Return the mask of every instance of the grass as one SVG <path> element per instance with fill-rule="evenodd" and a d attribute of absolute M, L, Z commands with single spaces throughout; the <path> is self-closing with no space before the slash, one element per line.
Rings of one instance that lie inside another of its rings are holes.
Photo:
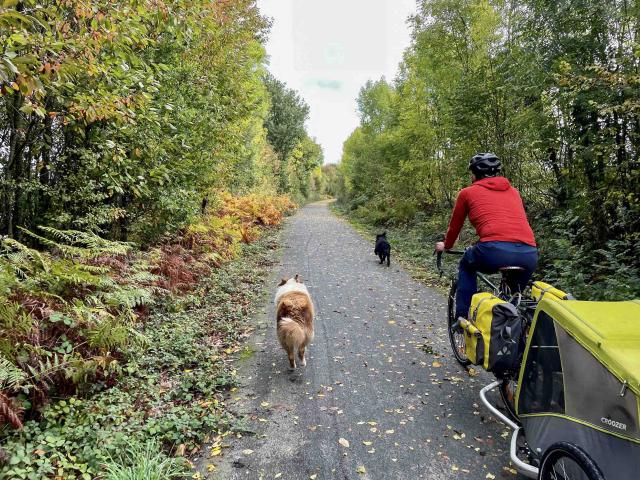
<path fill-rule="evenodd" d="M 150 441 L 143 445 L 134 445 L 129 450 L 124 452 L 119 458 L 113 460 L 105 466 L 105 480 L 168 480 L 191 477 L 191 473 L 187 463 L 182 458 L 172 458 L 167 456 L 156 442 Z"/>

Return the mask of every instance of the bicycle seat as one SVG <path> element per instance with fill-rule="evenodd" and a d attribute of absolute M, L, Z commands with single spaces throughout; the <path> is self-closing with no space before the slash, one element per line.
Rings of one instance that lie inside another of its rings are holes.
<path fill-rule="evenodd" d="M 511 272 L 522 271 L 526 270 L 522 267 L 518 266 L 503 266 L 505 267 L 500 267 L 498 270 L 501 272 L 506 273 Z"/>

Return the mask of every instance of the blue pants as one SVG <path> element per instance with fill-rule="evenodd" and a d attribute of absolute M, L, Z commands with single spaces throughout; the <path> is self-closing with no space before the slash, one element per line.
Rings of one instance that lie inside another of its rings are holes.
<path fill-rule="evenodd" d="M 476 271 L 489 274 L 498 272 L 500 267 L 509 266 L 518 266 L 525 269 L 520 272 L 515 272 L 511 275 L 512 283 L 510 287 L 513 292 L 522 291 L 536 268 L 538 259 L 538 252 L 536 248 L 526 244 L 494 241 L 495 242 L 481 242 L 466 250 L 460 262 L 459 267 L 456 301 L 456 317 L 463 317 L 467 319 L 472 297 L 477 292 Z"/>

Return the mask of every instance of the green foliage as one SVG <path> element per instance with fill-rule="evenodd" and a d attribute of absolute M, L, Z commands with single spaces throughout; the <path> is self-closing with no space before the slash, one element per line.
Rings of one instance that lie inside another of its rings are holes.
<path fill-rule="evenodd" d="M 305 126 L 309 113 L 309 107 L 296 91 L 287 88 L 285 84 L 269 74 L 265 76 L 264 81 L 270 97 L 270 107 L 265 121 L 266 137 L 272 147 L 277 159 L 277 168 L 274 173 L 277 177 L 277 188 L 280 193 L 289 193 L 297 201 L 302 203 L 318 192 L 317 187 L 312 180 L 312 172 L 323 164 L 323 153 L 320 145 L 308 136 Z"/>
<path fill-rule="evenodd" d="M 43 225 L 78 236 L 70 230 L 96 233 L 105 238 L 151 244 L 167 233 L 175 233 L 196 218 L 211 190 L 224 188 L 240 194 L 257 189 L 271 193 L 280 184 L 282 193 L 289 192 L 287 179 L 306 184 L 307 170 L 282 168 L 295 148 L 307 137 L 303 124 L 309 109 L 297 95 L 266 74 L 264 44 L 269 25 L 252 0 L 183 2 L 177 1 L 133 0 L 115 5 L 107 0 L 84 2 L 26 0 L 18 2 L 4 2 L 0 8 L 0 144 L 0 233 L 31 243 L 39 240 L 21 231 Z M 303 194 L 296 184 L 295 196 Z"/>
<path fill-rule="evenodd" d="M 521 191 L 542 252 L 539 274 L 571 289 L 580 298 L 627 298 L 640 295 L 640 263 L 636 248 L 640 237 L 640 170 L 636 167 L 639 147 L 637 108 L 640 102 L 637 86 L 638 50 L 637 37 L 640 14 L 637 3 L 572 0 L 557 1 L 421 0 L 412 24 L 412 43 L 405 53 L 398 76 L 392 84 L 383 79 L 365 84 L 359 95 L 360 125 L 345 142 L 343 157 L 331 189 L 358 219 L 374 225 L 403 225 L 409 228 L 425 228 L 421 216 L 435 217 L 433 236 L 442 233 L 458 190 L 468 183 L 467 161 L 477 151 L 494 151 L 502 158 L 506 177 Z"/>
<path fill-rule="evenodd" d="M 84 232 L 73 230 L 60 230 L 50 227 L 40 225 L 39 229 L 52 238 L 47 238 L 36 234 L 25 229 L 20 229 L 28 236 L 36 240 L 41 244 L 68 258 L 94 259 L 104 255 L 111 255 L 116 256 L 129 254 L 132 250 L 134 245 L 130 243 L 110 241 L 90 232 Z"/>
<path fill-rule="evenodd" d="M 145 342 L 131 342 L 122 347 L 121 374 L 116 385 L 102 377 L 81 394 L 62 400 L 53 401 L 43 409 L 41 417 L 26 422 L 23 431 L 0 431 L 4 451 L 9 455 L 9 463 L 0 466 L 0 478 L 44 478 L 58 476 L 66 479 L 103 478 L 153 478 L 156 473 L 164 475 L 156 478 L 182 478 L 184 462 L 169 458 L 173 453 L 196 450 L 208 435 L 229 430 L 235 421 L 225 410 L 224 392 L 236 384 L 235 372 L 229 359 L 247 333 L 246 318 L 251 312 L 249 307 L 262 293 L 262 280 L 272 265 L 275 231 L 245 248 L 246 256 L 227 264 L 202 281 L 193 297 L 199 304 L 180 308 L 176 313 L 156 312 L 137 328 L 144 331 Z M 4 364 L 0 364 L 0 378 L 6 378 Z"/>

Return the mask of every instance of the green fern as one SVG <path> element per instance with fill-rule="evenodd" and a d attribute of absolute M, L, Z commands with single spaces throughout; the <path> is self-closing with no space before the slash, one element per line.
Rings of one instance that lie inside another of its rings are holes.
<path fill-rule="evenodd" d="M 27 380 L 27 376 L 25 372 L 10 361 L 2 356 L 0 356 L 0 391 L 14 391 L 19 389 L 24 386 L 25 381 Z"/>
<path fill-rule="evenodd" d="M 128 278 L 131 282 L 139 284 L 148 283 L 152 283 L 158 281 L 161 277 L 148 271 L 138 271 L 129 276 Z"/>
<path fill-rule="evenodd" d="M 27 334 L 32 330 L 33 320 L 31 316 L 21 308 L 19 304 L 0 299 L 0 332 L 7 336 L 11 333 Z"/>
<path fill-rule="evenodd" d="M 0 245 L 0 257 L 4 257 L 13 268 L 18 276 L 22 277 L 26 276 L 24 269 L 29 271 L 40 270 L 47 272 L 49 267 L 49 263 L 39 251 L 32 249 L 21 243 L 11 238 L 2 238 Z"/>
<path fill-rule="evenodd" d="M 152 293 L 149 289 L 138 287 L 123 287 L 110 292 L 104 292 L 101 294 L 101 298 L 107 306 L 125 308 L 130 309 L 143 306 L 148 306 L 154 303 L 154 299 Z"/>
<path fill-rule="evenodd" d="M 121 348 L 127 345 L 130 335 L 131 327 L 123 323 L 122 319 L 114 316 L 106 316 L 95 321 L 91 327 L 86 332 L 90 347 L 112 350 L 117 347 Z"/>
<path fill-rule="evenodd" d="M 55 239 L 53 239 L 42 236 L 28 230 L 22 229 L 23 232 L 45 245 L 58 251 L 64 256 L 67 257 L 86 259 L 92 259 L 107 255 L 116 256 L 127 256 L 132 250 L 135 244 L 127 242 L 117 242 L 104 239 L 93 233 L 73 230 L 59 230 L 51 227 L 41 226 L 38 228 Z"/>

